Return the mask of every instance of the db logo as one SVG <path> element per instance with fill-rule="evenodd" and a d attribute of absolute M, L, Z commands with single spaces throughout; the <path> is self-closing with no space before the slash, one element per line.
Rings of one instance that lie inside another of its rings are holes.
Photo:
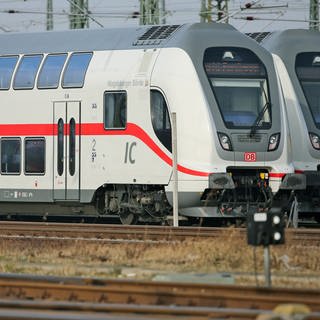
<path fill-rule="evenodd" d="M 244 155 L 244 161 L 249 162 L 256 162 L 256 152 L 245 152 Z"/>

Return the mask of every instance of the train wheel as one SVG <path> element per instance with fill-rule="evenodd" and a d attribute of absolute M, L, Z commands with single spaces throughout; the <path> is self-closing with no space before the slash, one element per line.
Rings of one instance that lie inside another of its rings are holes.
<path fill-rule="evenodd" d="M 137 223 L 138 221 L 138 216 L 135 214 L 127 210 L 126 211 L 119 213 L 120 220 L 123 225 L 132 225 Z"/>

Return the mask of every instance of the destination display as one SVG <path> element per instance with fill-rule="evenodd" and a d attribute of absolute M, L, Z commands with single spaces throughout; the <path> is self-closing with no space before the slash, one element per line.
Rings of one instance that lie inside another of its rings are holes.
<path fill-rule="evenodd" d="M 204 64 L 206 72 L 209 76 L 235 76 L 246 77 L 250 76 L 250 77 L 254 76 L 265 77 L 265 71 L 262 65 L 255 63 L 237 63 L 217 62 L 207 62 Z"/>

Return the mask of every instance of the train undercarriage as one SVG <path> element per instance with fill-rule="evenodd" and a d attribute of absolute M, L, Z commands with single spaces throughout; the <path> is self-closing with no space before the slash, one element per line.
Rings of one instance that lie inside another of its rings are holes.
<path fill-rule="evenodd" d="M 306 188 L 303 190 L 297 190 L 294 194 L 293 198 L 289 217 L 292 219 L 292 225 L 297 228 L 299 221 L 303 222 L 307 221 L 308 222 L 320 223 L 320 171 L 305 171 L 304 175 L 306 178 Z"/>
<path fill-rule="evenodd" d="M 227 173 L 215 174 L 210 177 L 209 187 L 204 193 L 202 197 L 202 201 L 204 208 L 216 208 L 212 211 L 214 217 L 227 218 L 231 219 L 239 218 L 245 220 L 247 215 L 251 213 L 264 212 L 270 212 L 282 214 L 288 222 L 287 225 L 297 227 L 299 221 L 314 221 L 319 223 L 320 219 L 320 185 L 316 185 L 314 177 L 303 174 L 287 174 L 283 179 L 278 191 L 274 193 L 269 185 L 268 171 L 256 169 L 250 170 L 238 169 L 236 170 L 231 170 Z M 210 210 L 204 210 L 201 211 L 208 214 L 204 216 L 210 216 Z"/>
<path fill-rule="evenodd" d="M 217 215 L 222 217 L 226 216 L 231 217 L 236 216 L 245 218 L 248 213 L 253 212 L 266 212 L 270 210 L 276 210 L 280 211 L 284 210 L 285 199 L 284 198 L 281 205 L 276 199 L 275 195 L 269 185 L 268 169 L 235 169 L 231 168 L 227 173 L 222 173 L 214 174 L 209 177 L 209 188 L 205 190 L 201 200 L 204 206 L 217 208 Z"/>
<path fill-rule="evenodd" d="M 165 221 L 168 214 L 171 210 L 171 208 L 166 198 L 164 190 L 161 186 L 145 185 L 113 185 L 111 186 L 103 187 L 97 190 L 95 200 L 95 207 L 100 215 L 105 215 L 110 214 L 119 215 L 120 219 L 123 224 L 134 224 L 138 222 L 149 223 L 161 223 Z"/>
<path fill-rule="evenodd" d="M 238 169 L 225 173 L 217 173 L 209 177 L 209 187 L 203 193 L 198 206 L 187 208 L 180 207 L 179 214 L 184 224 L 200 224 L 206 219 L 211 218 L 222 221 L 229 223 L 235 222 L 245 222 L 248 213 L 265 212 L 274 212 L 283 214 L 292 222 L 292 226 L 296 227 L 300 218 L 307 219 L 320 223 L 320 187 L 314 176 L 304 179 L 305 175 L 297 174 L 289 174 L 283 179 L 278 193 L 273 193 L 269 183 L 267 170 L 244 170 Z M 106 185 L 100 187 L 95 193 L 92 203 L 83 204 L 78 202 L 30 203 L 0 203 L 0 215 L 7 214 L 9 218 L 18 215 L 34 215 L 41 216 L 45 219 L 50 216 L 68 216 L 105 218 L 109 217 L 120 218 L 121 224 L 171 224 L 172 216 L 172 209 L 163 186 L 159 185 Z"/>

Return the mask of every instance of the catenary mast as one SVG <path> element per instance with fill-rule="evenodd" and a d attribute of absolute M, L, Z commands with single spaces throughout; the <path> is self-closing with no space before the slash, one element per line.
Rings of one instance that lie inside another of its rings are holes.
<path fill-rule="evenodd" d="M 53 28 L 53 5 L 52 0 L 47 0 L 47 13 L 46 17 L 47 21 L 46 28 L 48 30 L 52 30 Z"/>
<path fill-rule="evenodd" d="M 201 22 L 211 22 L 215 20 L 218 21 L 224 18 L 224 22 L 228 23 L 228 19 L 226 18 L 228 15 L 228 0 L 201 0 L 200 19 Z M 212 16 L 213 13 L 215 13 L 217 17 L 216 19 L 213 19 Z"/>
<path fill-rule="evenodd" d="M 89 26 L 88 11 L 88 1 L 90 0 L 70 0 L 70 13 L 69 17 L 70 25 L 70 29 L 88 28 Z"/>
<path fill-rule="evenodd" d="M 140 22 L 139 20 L 140 25 L 149 25 L 160 24 L 164 24 L 166 23 L 165 14 L 165 0 L 140 0 Z"/>
<path fill-rule="evenodd" d="M 319 30 L 319 0 L 310 0 L 310 14 L 309 29 L 314 30 Z"/>

